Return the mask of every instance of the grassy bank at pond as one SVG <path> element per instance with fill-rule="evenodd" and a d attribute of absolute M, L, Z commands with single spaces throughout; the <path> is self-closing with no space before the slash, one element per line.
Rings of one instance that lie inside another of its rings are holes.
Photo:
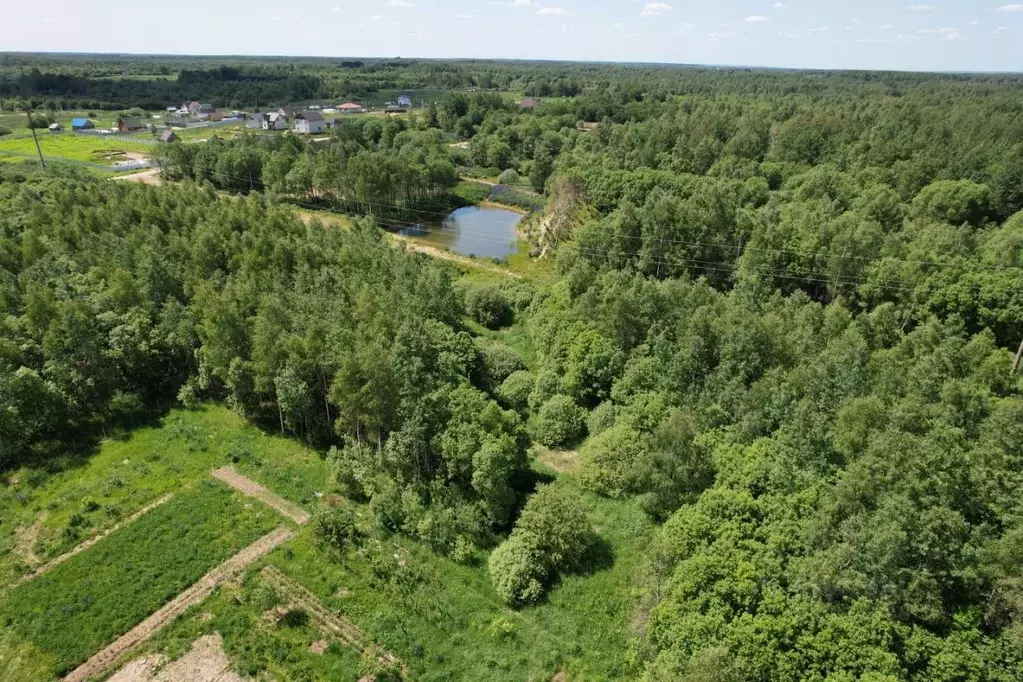
<path fill-rule="evenodd" d="M 140 518 L 44 574 L 12 589 L 0 606 L 4 619 L 3 650 L 30 644 L 32 652 L 46 661 L 46 668 L 56 675 L 64 674 L 188 587 L 212 568 L 279 524 L 281 519 L 270 509 L 251 503 L 219 483 L 206 478 Z M 3 679 L 19 679 L 21 662 L 4 655 L 0 670 L 7 669 Z"/>

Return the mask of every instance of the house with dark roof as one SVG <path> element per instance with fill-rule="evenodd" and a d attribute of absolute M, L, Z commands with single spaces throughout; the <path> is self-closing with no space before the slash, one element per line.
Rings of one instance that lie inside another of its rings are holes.
<path fill-rule="evenodd" d="M 123 133 L 139 130 L 145 127 L 143 123 L 139 119 L 131 117 L 119 117 L 116 122 L 116 128 L 118 132 Z"/>
<path fill-rule="evenodd" d="M 293 115 L 293 110 L 291 105 L 286 105 L 280 108 L 279 108 L 277 113 L 285 117 L 291 118 Z"/>
<path fill-rule="evenodd" d="M 170 128 L 168 126 L 160 136 L 160 141 L 165 143 L 169 143 L 178 141 L 179 139 L 175 132 Z"/>
<path fill-rule="evenodd" d="M 305 111 L 299 113 L 295 119 L 294 133 L 303 134 L 315 134 L 322 133 L 325 129 L 325 122 L 321 113 L 317 111 Z"/>
<path fill-rule="evenodd" d="M 86 130 L 95 128 L 95 124 L 91 120 L 86 118 L 79 117 L 77 118 L 73 118 L 71 124 L 73 130 Z"/>
<path fill-rule="evenodd" d="M 58 133 L 63 132 L 64 128 L 62 124 L 58 122 L 56 122 L 49 125 L 48 129 L 50 133 Z"/>

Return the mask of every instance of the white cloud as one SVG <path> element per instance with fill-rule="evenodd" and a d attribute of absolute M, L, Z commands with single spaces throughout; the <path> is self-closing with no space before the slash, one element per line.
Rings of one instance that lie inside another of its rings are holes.
<path fill-rule="evenodd" d="M 45 17 L 42 21 L 42 23 L 48 24 L 52 24 L 56 23 L 56 20 L 51 17 Z"/>
<path fill-rule="evenodd" d="M 1009 30 L 1007 26 L 998 26 L 987 35 L 993 36 L 997 36 Z"/>
<path fill-rule="evenodd" d="M 696 30 L 696 25 L 692 23 L 688 22 L 683 22 L 675 25 L 674 28 L 676 34 L 684 36 L 690 35 Z"/>
<path fill-rule="evenodd" d="M 530 7 L 534 5 L 533 0 L 511 0 L 508 4 L 514 7 Z"/>
<path fill-rule="evenodd" d="M 371 21 L 372 20 L 378 20 L 382 19 L 382 15 L 378 14 L 374 14 L 370 16 Z"/>
<path fill-rule="evenodd" d="M 390 7 L 414 7 L 416 3 L 405 0 L 386 0 L 386 5 Z"/>
<path fill-rule="evenodd" d="M 752 15 L 747 17 L 743 21 L 746 23 L 763 23 L 768 21 L 768 18 L 760 15 Z"/>
<path fill-rule="evenodd" d="M 343 11 L 339 6 L 335 6 L 330 9 L 330 12 L 337 13 L 339 13 Z"/>
<path fill-rule="evenodd" d="M 1023 12 L 1023 4 L 1008 4 L 997 7 L 999 12 L 1008 13 L 1014 13 Z"/>
<path fill-rule="evenodd" d="M 456 14 L 456 18 L 459 19 L 471 19 L 472 15 L 464 13 L 458 13 L 460 14 Z"/>
<path fill-rule="evenodd" d="M 672 7 L 671 5 L 664 2 L 652 2 L 645 4 L 639 16 L 644 17 L 659 16 L 671 11 Z"/>
<path fill-rule="evenodd" d="M 961 35 L 959 30 L 953 27 L 942 27 L 940 28 L 929 28 L 921 29 L 916 32 L 917 39 L 924 37 L 950 41 L 961 40 Z M 899 35 L 900 40 L 908 39 L 908 36 Z"/>
<path fill-rule="evenodd" d="M 739 37 L 738 31 L 730 30 L 723 31 L 719 31 L 709 34 L 709 37 L 713 40 L 724 40 L 733 39 Z"/>
<path fill-rule="evenodd" d="M 894 28 L 894 25 L 892 24 L 886 24 L 881 27 L 884 30 L 889 30 Z"/>
<path fill-rule="evenodd" d="M 829 31 L 829 26 L 824 25 L 819 27 L 813 28 L 808 31 L 812 34 L 819 33 L 824 33 Z"/>
<path fill-rule="evenodd" d="M 773 7 L 776 8 L 783 8 L 786 6 L 784 2 L 778 1 L 773 3 Z"/>
<path fill-rule="evenodd" d="M 624 28 L 624 24 L 621 22 L 617 22 L 613 24 L 613 28 L 620 30 Z"/>
<path fill-rule="evenodd" d="M 535 12 L 536 15 L 541 16 L 566 16 L 570 14 L 568 10 L 558 7 L 543 7 Z"/>
<path fill-rule="evenodd" d="M 906 9 L 910 11 L 923 12 L 929 12 L 935 9 L 935 6 L 931 4 L 911 4 L 907 5 Z"/>

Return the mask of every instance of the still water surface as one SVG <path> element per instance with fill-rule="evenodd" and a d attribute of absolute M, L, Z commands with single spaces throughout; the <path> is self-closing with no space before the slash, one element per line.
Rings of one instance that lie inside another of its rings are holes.
<path fill-rule="evenodd" d="M 441 222 L 427 223 L 402 229 L 400 234 L 432 246 L 464 255 L 488 258 L 504 258 L 516 253 L 518 249 L 517 225 L 524 216 L 514 211 L 486 206 L 470 206 L 455 210 Z"/>

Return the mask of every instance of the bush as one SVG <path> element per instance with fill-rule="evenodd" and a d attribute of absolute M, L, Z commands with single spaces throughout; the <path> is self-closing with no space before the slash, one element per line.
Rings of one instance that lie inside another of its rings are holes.
<path fill-rule="evenodd" d="M 498 395 L 505 404 L 515 409 L 521 410 L 527 408 L 529 396 L 533 389 L 534 380 L 531 373 L 524 370 L 511 373 L 503 382 L 498 389 Z"/>
<path fill-rule="evenodd" d="M 543 404 L 539 411 L 535 429 L 535 437 L 542 444 L 549 447 L 557 447 L 575 441 L 583 434 L 584 426 L 585 411 L 575 403 L 571 397 L 559 394 L 552 397 Z"/>
<path fill-rule="evenodd" d="M 355 514 L 351 508 L 343 506 L 333 508 L 325 507 L 320 509 L 313 518 L 313 527 L 315 532 L 324 542 L 333 547 L 343 550 L 359 543 L 363 535 L 357 524 L 357 520 Z"/>
<path fill-rule="evenodd" d="M 498 183 L 504 185 L 512 185 L 516 184 L 520 181 L 520 177 L 516 170 L 509 168 L 499 174 L 497 181 Z"/>
<path fill-rule="evenodd" d="M 536 602 L 543 596 L 546 580 L 545 561 L 538 538 L 529 533 L 514 533 L 491 553 L 488 564 L 489 572 L 495 589 L 504 601 L 510 604 L 527 604 Z"/>
<path fill-rule="evenodd" d="M 601 403 L 588 415 L 586 421 L 587 431 L 592 437 L 614 426 L 618 411 L 618 409 L 611 401 L 606 401 Z"/>
<path fill-rule="evenodd" d="M 484 372 L 488 386 L 495 388 L 512 374 L 526 368 L 520 356 L 510 348 L 504 345 L 496 343 L 479 344 Z"/>
<path fill-rule="evenodd" d="M 621 498 L 631 492 L 635 466 L 642 458 L 648 448 L 645 438 L 638 432 L 628 426 L 620 425 L 605 430 L 589 440 L 580 452 L 580 479 L 585 486 L 600 494 L 615 498 Z"/>
<path fill-rule="evenodd" d="M 11 130 L 8 128 L 1 126 L 0 127 L 0 136 L 4 136 L 10 134 L 11 134 Z"/>
<path fill-rule="evenodd" d="M 340 450 L 333 446 L 328 453 L 328 458 L 331 463 L 333 476 L 335 482 L 344 495 L 358 501 L 364 501 L 370 498 L 375 491 L 374 480 L 374 463 L 376 455 L 370 447 L 360 442 L 356 442 L 347 445 Z"/>
<path fill-rule="evenodd" d="M 512 310 L 508 301 L 498 287 L 491 285 L 481 285 L 469 288 L 465 294 L 465 304 L 467 314 L 478 323 L 490 329 L 496 329 L 511 323 L 513 318 Z"/>
<path fill-rule="evenodd" d="M 488 567 L 495 589 L 507 603 L 517 605 L 533 603 L 539 600 L 552 580 L 562 571 L 576 568 L 593 545 L 594 537 L 578 496 L 557 485 L 542 485 L 528 500 L 510 537 L 491 553 Z"/>

